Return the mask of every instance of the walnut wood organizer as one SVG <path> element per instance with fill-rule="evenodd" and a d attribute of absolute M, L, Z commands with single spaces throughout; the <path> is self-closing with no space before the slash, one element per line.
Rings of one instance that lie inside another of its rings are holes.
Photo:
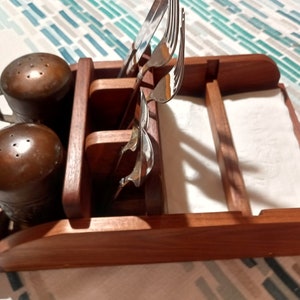
<path fill-rule="evenodd" d="M 221 95 L 232 93 L 270 89 L 280 86 L 284 94 L 296 137 L 300 144 L 300 125 L 283 85 L 279 84 L 280 75 L 276 64 L 265 55 L 239 55 L 237 56 L 203 57 L 186 58 L 184 82 L 180 93 L 195 96 L 205 95 L 218 160 L 228 207 L 228 211 L 207 213 L 171 214 L 164 213 L 163 187 L 163 172 L 160 161 L 159 124 L 155 103 L 150 103 L 150 122 L 148 131 L 153 142 L 155 153 L 155 164 L 152 172 L 142 188 L 138 189 L 129 188 L 122 195 L 120 200 L 115 202 L 108 215 L 101 214 L 101 206 L 109 180 L 116 181 L 110 174 L 120 147 L 128 141 L 131 130 L 117 130 L 118 125 L 134 83 L 135 78 L 115 79 L 122 62 L 94 62 L 88 58 L 80 59 L 78 64 L 72 66 L 75 78 L 75 87 L 62 201 L 66 218 L 25 229 L 12 233 L 8 231 L 8 221 L 2 213 L 1 217 L 0 268 L 4 271 L 41 269 L 106 265 L 148 263 L 267 256 L 300 255 L 300 208 L 263 210 L 258 216 L 253 216 L 247 196 L 247 188 L 244 184 Z M 149 74 L 142 85 L 146 91 L 151 88 L 175 61 L 171 61 L 168 65 Z M 135 157 L 130 154 L 121 167 L 118 176 L 129 172 Z"/>

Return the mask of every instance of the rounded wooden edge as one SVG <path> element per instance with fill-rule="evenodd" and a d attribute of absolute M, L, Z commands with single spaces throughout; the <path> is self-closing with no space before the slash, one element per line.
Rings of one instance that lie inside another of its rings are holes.
<path fill-rule="evenodd" d="M 58 236 L 87 233 L 112 233 L 128 231 L 163 230 L 187 228 L 186 229 L 229 226 L 252 224 L 278 224 L 299 223 L 299 217 L 300 209 L 288 208 L 290 209 L 271 209 L 262 211 L 260 215 L 251 217 L 243 216 L 241 212 L 231 212 L 227 211 L 221 212 L 192 213 L 182 214 L 168 214 L 148 216 L 135 216 L 101 217 L 73 219 L 65 219 L 49 222 L 24 229 L 10 235 L 0 241 L 0 254 L 20 245 L 26 243 L 41 239 Z"/>
<path fill-rule="evenodd" d="M 119 69 L 122 67 L 123 63 L 123 61 L 119 60 L 115 61 L 95 61 L 94 64 L 94 68 L 95 70 L 99 70 L 104 69 L 102 70 L 109 69 L 115 69 L 113 68 Z M 76 72 L 78 68 L 78 63 L 75 63 L 70 65 L 70 68 L 72 72 Z"/>
<path fill-rule="evenodd" d="M 132 129 L 124 130 L 118 130 L 100 131 L 96 131 L 89 134 L 86 138 L 85 146 L 85 150 L 88 151 L 89 148 L 97 144 L 119 143 L 125 143 L 129 141 L 131 134 Z"/>

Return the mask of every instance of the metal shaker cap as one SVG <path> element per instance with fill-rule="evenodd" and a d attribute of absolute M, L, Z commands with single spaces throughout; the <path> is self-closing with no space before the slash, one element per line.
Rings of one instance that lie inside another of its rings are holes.
<path fill-rule="evenodd" d="M 57 135 L 49 128 L 44 125 L 27 123 L 18 123 L 0 130 L 0 163 L 1 167 L 0 172 L 0 191 L 13 191 L 22 188 L 22 187 L 36 182 L 40 182 L 46 178 L 51 174 L 55 173 L 57 169 L 61 168 L 62 164 L 64 161 L 64 149 Z"/>
<path fill-rule="evenodd" d="M 50 101 L 60 101 L 69 90 L 72 82 L 72 73 L 68 64 L 61 58 L 55 55 L 47 53 L 33 53 L 22 56 L 11 62 L 3 71 L 1 75 L 1 87 L 4 94 L 22 101 L 35 101 L 39 102 Z"/>

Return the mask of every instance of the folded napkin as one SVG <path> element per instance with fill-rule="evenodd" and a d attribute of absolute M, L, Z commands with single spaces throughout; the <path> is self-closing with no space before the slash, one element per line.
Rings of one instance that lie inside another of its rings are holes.
<path fill-rule="evenodd" d="M 251 205 L 252 211 L 256 216 L 262 209 L 299 207 L 300 191 L 299 187 L 300 169 L 300 156 L 299 145 L 293 132 L 293 128 L 283 96 L 279 89 L 237 94 L 223 98 L 241 168 Z M 227 211 L 225 196 L 223 190 L 220 173 L 215 153 L 215 148 L 210 127 L 207 110 L 203 99 L 192 97 L 184 97 L 180 96 L 163 105 L 159 105 L 159 112 L 161 136 L 166 199 L 168 213 L 207 212 Z"/>

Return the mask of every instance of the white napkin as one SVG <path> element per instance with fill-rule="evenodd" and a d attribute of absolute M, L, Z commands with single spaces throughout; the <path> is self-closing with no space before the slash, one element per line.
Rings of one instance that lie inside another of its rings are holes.
<path fill-rule="evenodd" d="M 238 94 L 226 97 L 224 102 L 240 164 L 241 169 L 249 196 L 253 213 L 258 214 L 262 209 L 277 208 L 300 207 L 300 190 L 298 181 L 300 177 L 300 156 L 299 145 L 294 135 L 291 121 L 282 94 L 279 89 L 258 92 Z M 168 213 L 207 212 L 227 211 L 226 203 L 215 153 L 215 147 L 213 141 L 206 108 L 203 99 L 180 96 L 163 105 L 159 105 L 159 111 L 164 174 L 167 209 Z"/>

